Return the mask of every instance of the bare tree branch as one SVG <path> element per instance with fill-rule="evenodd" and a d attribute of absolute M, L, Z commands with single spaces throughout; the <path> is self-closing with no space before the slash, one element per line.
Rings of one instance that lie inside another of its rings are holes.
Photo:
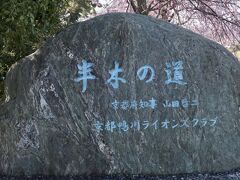
<path fill-rule="evenodd" d="M 240 0 L 125 0 L 125 11 L 129 12 L 128 11 L 140 14 L 153 16 L 185 27 L 200 33 L 221 43 L 228 42 L 240 42 Z M 113 4 L 118 1 L 123 3 L 123 0 L 114 0 Z"/>

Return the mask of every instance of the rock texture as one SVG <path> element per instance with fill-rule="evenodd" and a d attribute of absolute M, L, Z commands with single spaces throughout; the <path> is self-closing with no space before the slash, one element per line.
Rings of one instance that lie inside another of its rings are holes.
<path fill-rule="evenodd" d="M 11 68 L 6 78 L 6 87 L 7 97 L 6 101 L 0 108 L 0 174 L 7 175 L 77 175 L 100 174 L 146 174 L 159 175 L 185 173 L 199 173 L 228 171 L 240 167 L 240 64 L 234 56 L 221 46 L 192 32 L 177 26 L 149 17 L 138 15 L 117 13 L 97 17 L 87 21 L 72 25 L 59 33 L 35 53 L 21 60 Z M 110 71 L 114 69 L 117 61 L 124 72 L 116 74 L 127 82 L 119 81 L 119 88 L 114 89 L 109 80 L 111 76 Z M 96 79 L 88 79 L 85 92 L 83 88 L 83 81 L 76 78 L 81 76 L 81 70 L 84 60 L 90 65 L 88 75 L 92 75 Z M 140 71 L 144 65 L 148 65 L 147 69 Z M 153 107 L 149 105 L 150 101 L 157 105 Z M 114 106 L 115 101 L 119 102 L 118 107 Z"/>

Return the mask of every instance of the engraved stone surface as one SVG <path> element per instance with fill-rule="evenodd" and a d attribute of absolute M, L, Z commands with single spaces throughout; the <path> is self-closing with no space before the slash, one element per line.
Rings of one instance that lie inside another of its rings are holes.
<path fill-rule="evenodd" d="M 200 173 L 229 171 L 240 167 L 240 64 L 234 56 L 220 45 L 190 31 L 175 25 L 149 17 L 140 15 L 115 13 L 101 16 L 68 27 L 46 42 L 39 50 L 12 66 L 6 77 L 6 87 L 7 97 L 6 101 L 0 108 L 0 174 L 7 175 L 73 175 L 106 174 L 144 174 L 161 175 L 185 173 Z"/>

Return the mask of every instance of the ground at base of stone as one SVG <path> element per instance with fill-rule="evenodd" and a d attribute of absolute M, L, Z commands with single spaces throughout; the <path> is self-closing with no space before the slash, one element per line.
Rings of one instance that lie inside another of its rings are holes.
<path fill-rule="evenodd" d="M 26 176 L 16 176 L 0 175 L 0 180 L 66 180 L 117 180 L 129 180 L 127 179 L 134 180 L 229 180 L 227 179 L 236 180 L 240 179 L 240 169 L 236 169 L 238 170 L 234 170 L 226 172 L 219 173 L 193 174 L 187 174 L 167 175 L 116 175 L 91 175 L 71 176 L 42 176 L 44 175 Z"/>

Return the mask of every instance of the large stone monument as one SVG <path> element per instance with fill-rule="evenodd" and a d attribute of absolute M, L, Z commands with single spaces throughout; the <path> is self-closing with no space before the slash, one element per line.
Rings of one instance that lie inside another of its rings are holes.
<path fill-rule="evenodd" d="M 118 174 L 151 174 L 160 175 L 186 173 L 221 172 L 226 171 L 240 167 L 240 64 L 234 56 L 220 45 L 188 30 L 150 17 L 138 15 L 117 13 L 97 17 L 87 21 L 72 25 L 59 33 L 33 54 L 21 60 L 12 67 L 6 76 L 6 86 L 7 98 L 0 110 L 0 174 L 11 175 L 33 175 L 37 174 L 50 175 Z"/>

